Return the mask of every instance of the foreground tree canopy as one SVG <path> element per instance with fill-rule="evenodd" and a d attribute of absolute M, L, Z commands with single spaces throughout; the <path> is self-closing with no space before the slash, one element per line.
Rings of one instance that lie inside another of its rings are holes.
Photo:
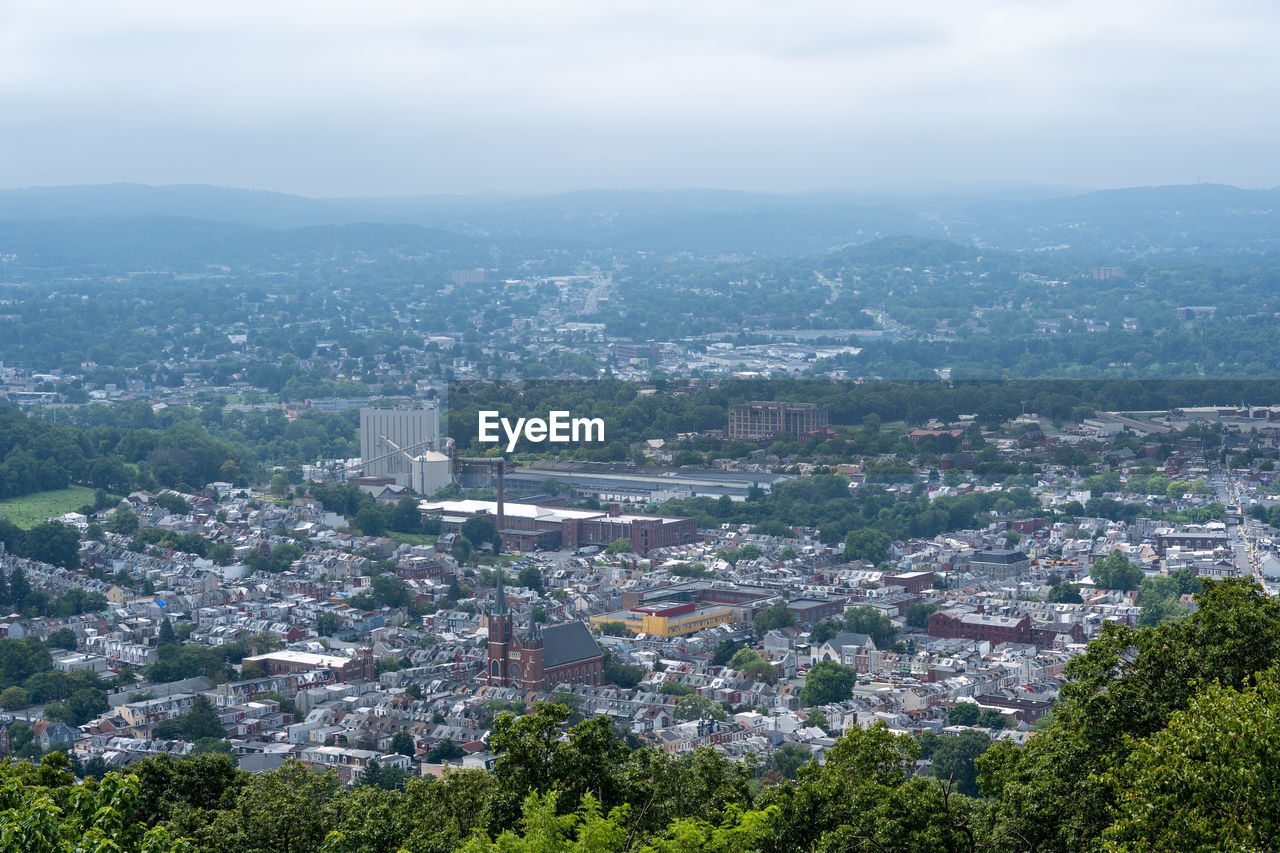
<path fill-rule="evenodd" d="M 380 853 L 466 851 L 821 851 L 902 851 L 906 853 L 1271 850 L 1280 834 L 1280 717 L 1280 606 L 1248 582 L 1207 583 L 1188 617 L 1143 628 L 1110 625 L 1069 668 L 1069 679 L 1049 724 L 1023 747 L 990 741 L 976 728 L 959 738 L 899 735 L 882 726 L 852 730 L 836 741 L 821 764 L 788 752 L 785 773 L 702 750 L 674 757 L 653 748 L 632 749 L 606 717 L 569 724 L 570 708 L 548 703 L 521 717 L 503 713 L 495 719 L 490 745 L 500 756 L 494 771 L 452 770 L 442 779 L 410 779 L 398 790 L 367 784 L 346 791 L 332 774 L 312 772 L 295 762 L 263 775 L 244 773 L 224 754 L 148 759 L 130 766 L 130 773 L 76 785 L 63 757 L 51 754 L 38 769 L 24 762 L 0 767 L 0 843 L 13 850 L 179 850 Z M 923 756 L 931 757 L 933 772 L 919 770 Z"/>

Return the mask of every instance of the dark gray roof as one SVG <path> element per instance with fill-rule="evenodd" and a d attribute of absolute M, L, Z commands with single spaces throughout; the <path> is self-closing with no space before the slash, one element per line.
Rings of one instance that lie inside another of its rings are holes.
<path fill-rule="evenodd" d="M 580 622 L 574 622 L 542 628 L 543 648 L 543 665 L 545 669 L 602 656 L 602 651 L 584 624 Z"/>
<path fill-rule="evenodd" d="M 970 559 L 970 563 L 988 563 L 1011 564 L 1023 561 L 1028 559 L 1027 554 L 1022 551 L 1014 549 L 991 549 L 974 553 Z"/>

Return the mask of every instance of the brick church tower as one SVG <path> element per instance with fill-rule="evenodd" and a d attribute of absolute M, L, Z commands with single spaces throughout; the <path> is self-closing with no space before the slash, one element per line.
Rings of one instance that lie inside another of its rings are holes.
<path fill-rule="evenodd" d="M 529 631 L 517 636 L 513 629 L 513 619 L 507 607 L 500 568 L 498 568 L 496 599 L 489 618 L 486 681 L 489 685 L 548 691 L 562 684 L 580 684 L 599 685 L 603 683 L 603 652 L 582 622 L 567 623 L 544 628 L 533 622 Z"/>

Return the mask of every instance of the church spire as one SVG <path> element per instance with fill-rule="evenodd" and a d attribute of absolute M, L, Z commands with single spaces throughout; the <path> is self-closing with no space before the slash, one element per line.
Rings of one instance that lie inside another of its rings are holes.
<path fill-rule="evenodd" d="M 497 574 L 495 601 L 493 613 L 498 616 L 505 616 L 507 612 L 506 605 L 505 594 L 502 581 L 503 572 L 500 564 L 495 570 Z"/>

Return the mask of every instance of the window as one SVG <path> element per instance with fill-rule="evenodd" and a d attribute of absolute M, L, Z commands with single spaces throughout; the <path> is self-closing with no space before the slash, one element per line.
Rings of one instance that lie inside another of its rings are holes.
<path fill-rule="evenodd" d="M 491 663 L 491 676 L 496 678 L 500 676 L 500 662 L 497 660 L 493 660 Z"/>

